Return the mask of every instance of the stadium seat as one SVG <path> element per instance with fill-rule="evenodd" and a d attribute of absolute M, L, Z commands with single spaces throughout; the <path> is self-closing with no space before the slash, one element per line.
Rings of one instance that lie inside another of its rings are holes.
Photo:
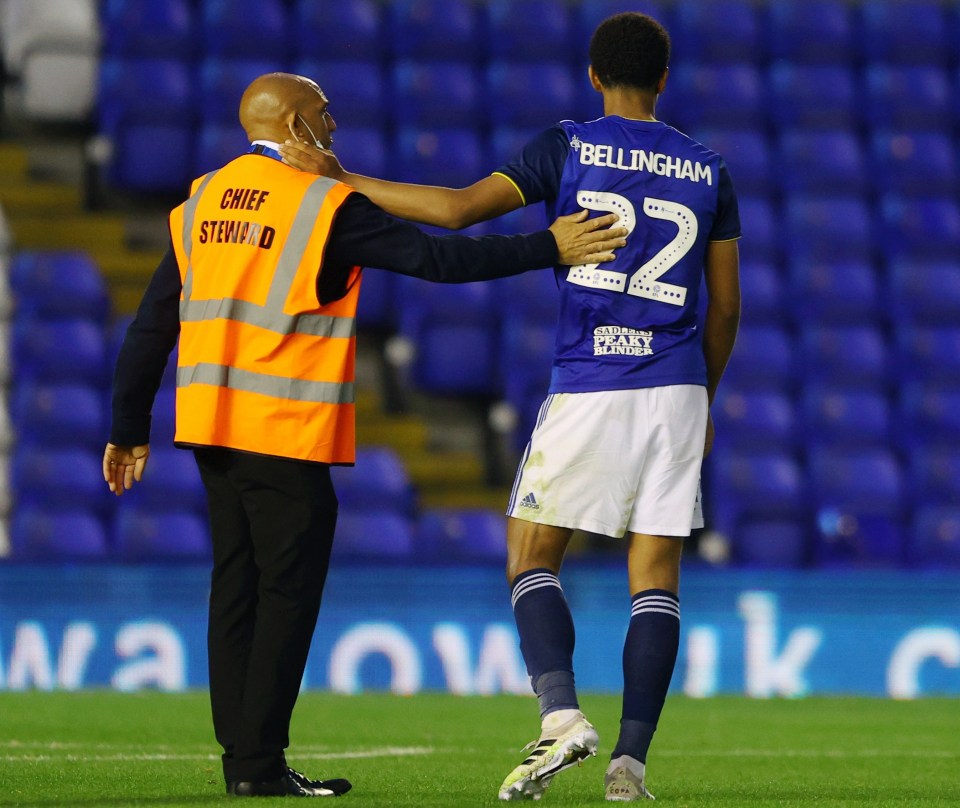
<path fill-rule="evenodd" d="M 568 5 L 560 0 L 487 0 L 488 26 L 488 56 L 492 59 L 505 59 L 539 61 L 560 60 L 567 61 L 572 52 L 582 52 L 582 43 L 573 41 L 571 13 Z M 531 35 L 531 21 L 536 21 L 536 36 Z"/>
<path fill-rule="evenodd" d="M 874 326 L 827 326 L 810 323 L 801 328 L 798 346 L 800 374 L 804 385 L 820 383 L 862 387 L 878 391 L 884 390 L 889 380 L 891 357 L 882 329 Z"/>
<path fill-rule="evenodd" d="M 293 71 L 315 80 L 320 86 L 330 102 L 329 110 L 339 126 L 343 123 L 347 128 L 364 127 L 380 127 L 384 124 L 385 114 L 392 97 L 391 89 L 378 63 L 366 61 L 332 61 L 312 59 L 304 59 L 294 65 Z M 342 135 L 336 134 L 334 139 L 338 146 Z"/>
<path fill-rule="evenodd" d="M 768 17 L 770 52 L 771 59 L 810 64 L 854 65 L 859 56 L 859 41 L 855 30 L 853 9 L 848 4 L 831 0 L 778 0 L 766 6 Z"/>
<path fill-rule="evenodd" d="M 399 125 L 410 125 L 430 127 L 455 126 L 478 126 L 484 118 L 482 103 L 483 96 L 482 75 L 473 65 L 467 63 L 414 60 L 404 60 L 394 64 L 392 90 L 390 97 L 393 119 Z"/>
<path fill-rule="evenodd" d="M 33 445 L 56 447 L 76 446 L 93 450 L 102 450 L 107 434 L 107 415 L 102 392 L 95 387 L 86 384 L 45 382 L 19 384 L 12 397 L 11 415 L 21 440 Z"/>
<path fill-rule="evenodd" d="M 888 290 L 886 303 L 891 321 L 902 323 L 914 323 L 920 325 L 951 325 L 960 322 L 960 275 L 955 262 L 948 259 L 937 261 L 922 261 L 906 257 L 895 261 L 888 269 Z"/>
<path fill-rule="evenodd" d="M 777 207 L 764 197 L 744 195 L 738 199 L 739 210 L 745 242 L 742 248 L 742 253 L 754 260 L 775 263 L 779 261 L 781 251 L 782 233 L 781 219 Z"/>
<path fill-rule="evenodd" d="M 759 261 L 746 258 L 741 261 L 740 280 L 742 302 L 741 321 L 743 325 L 778 325 L 784 322 L 784 314 L 789 310 L 785 304 L 785 285 L 778 267 L 770 261 Z"/>
<path fill-rule="evenodd" d="M 876 190 L 880 193 L 892 193 L 908 196 L 955 196 L 960 187 L 954 144 L 951 137 L 945 133 L 915 132 L 878 132 L 871 137 L 871 150 Z"/>
<path fill-rule="evenodd" d="M 768 75 L 769 87 L 769 121 L 780 129 L 804 127 L 810 129 L 854 129 L 859 122 L 858 101 L 860 94 L 856 73 L 843 66 L 797 64 L 777 61 L 770 66 Z"/>
<path fill-rule="evenodd" d="M 390 141 L 381 128 L 342 126 L 338 124 L 334 146 L 337 157 L 345 168 L 355 173 L 388 179 L 395 179 L 397 169 L 389 147 Z"/>
<path fill-rule="evenodd" d="M 711 408 L 715 426 L 717 446 L 733 448 L 740 450 L 762 450 L 789 451 L 795 448 L 797 436 L 797 418 L 792 397 L 776 390 L 764 390 L 742 391 L 723 383 Z"/>
<path fill-rule="evenodd" d="M 110 140 L 112 146 L 106 179 L 110 184 L 138 191 L 174 191 L 186 193 L 190 179 L 195 134 L 193 96 L 194 80 L 191 70 L 181 61 L 169 59 L 110 58 L 102 60 L 98 88 L 100 132 Z"/>
<path fill-rule="evenodd" d="M 908 130 L 925 130 L 939 131 L 954 116 L 956 103 L 948 74 L 943 69 L 929 66 L 894 65 L 883 63 L 874 63 L 866 66 L 863 72 L 863 96 L 860 100 L 861 113 L 864 124 L 874 129 L 887 128 L 902 128 Z"/>
<path fill-rule="evenodd" d="M 766 92 L 762 75 L 751 60 L 730 64 L 705 64 L 681 62 L 676 68 L 672 68 L 667 87 L 657 104 L 657 118 L 686 132 L 709 127 L 751 129 L 759 131 L 767 122 Z"/>
<path fill-rule="evenodd" d="M 502 126 L 493 128 L 490 135 L 491 167 L 498 167 L 517 158 L 528 142 L 548 126 L 531 125 L 518 127 Z"/>
<path fill-rule="evenodd" d="M 953 384 L 960 384 L 960 327 L 955 324 L 951 326 L 936 327 L 912 325 L 898 325 L 895 329 L 895 340 L 900 380 L 905 381 L 920 381 Z"/>
<path fill-rule="evenodd" d="M 199 88 L 197 96 L 197 116 L 201 123 L 231 126 L 239 130 L 244 142 L 248 142 L 238 120 L 238 112 L 240 101 L 245 90 L 254 79 L 261 75 L 278 70 L 279 66 L 271 60 L 259 58 L 252 59 L 245 56 L 231 57 L 223 57 L 207 55 L 200 63 L 197 69 Z"/>
<path fill-rule="evenodd" d="M 814 385 L 804 390 L 800 400 L 800 406 L 803 440 L 805 446 L 879 446 L 889 444 L 892 423 L 889 400 L 884 394 L 869 390 L 850 389 L 843 386 Z"/>
<path fill-rule="evenodd" d="M 724 384 L 743 391 L 763 389 L 785 392 L 791 391 L 795 383 L 795 354 L 793 338 L 786 329 L 776 326 L 745 326 L 740 329 L 737 340 L 737 345 L 724 375 Z"/>
<path fill-rule="evenodd" d="M 900 397 L 897 422 L 898 426 L 896 437 L 900 445 L 908 447 L 919 444 L 928 445 L 960 446 L 960 386 L 945 386 L 932 383 L 912 382 L 904 385 Z"/>
<path fill-rule="evenodd" d="M 936 506 L 926 506 L 918 510 L 913 519 L 909 536 L 908 555 L 910 561 L 918 566 L 960 568 L 960 505 L 955 504 Z"/>
<path fill-rule="evenodd" d="M 573 21 L 574 29 L 574 47 L 578 56 L 586 57 L 589 39 L 600 23 L 609 17 L 624 11 L 637 11 L 651 16 L 667 28 L 668 32 L 672 30 L 672 7 L 669 0 L 640 0 L 626 4 L 621 0 L 581 0 L 573 6 L 575 16 Z M 575 44 L 582 40 L 583 46 L 577 51 Z"/>
<path fill-rule="evenodd" d="M 34 317 L 42 319 L 53 319 L 79 317 L 102 323 L 106 321 L 110 308 L 110 301 L 105 280 L 97 264 L 88 252 L 76 250 L 37 250 L 20 252 L 10 266 L 9 279 L 12 292 L 17 296 L 17 317 Z"/>
<path fill-rule="evenodd" d="M 489 560 L 500 562 L 506 559 L 506 518 L 501 512 L 485 509 L 439 508 L 424 512 L 418 522 L 415 534 L 415 553 L 418 558 L 431 558 L 441 561 Z"/>
<path fill-rule="evenodd" d="M 804 520 L 792 519 L 762 519 L 746 519 L 738 525 L 735 532 L 730 538 L 732 559 L 735 564 L 746 567 L 761 568 L 796 569 L 807 565 L 809 561 L 810 547 L 809 532 Z"/>
<path fill-rule="evenodd" d="M 871 205 L 861 197 L 847 196 L 829 196 L 795 195 L 787 199 L 784 205 L 783 228 L 784 251 L 787 256 L 802 254 L 818 259 L 838 260 L 843 259 L 871 260 L 875 249 L 873 211 Z"/>
<path fill-rule="evenodd" d="M 29 507 L 35 507 L 50 511 L 60 511 L 78 508 L 104 510 L 110 502 L 102 471 L 102 451 L 71 447 L 49 448 L 22 443 L 17 445 L 11 460 L 11 476 L 13 491 L 18 510 Z"/>
<path fill-rule="evenodd" d="M 777 158 L 779 186 L 784 195 L 801 194 L 861 194 L 870 190 L 862 146 L 855 133 L 840 130 L 830 131 L 789 130 L 781 134 Z"/>
<path fill-rule="evenodd" d="M 326 59 L 339 59 L 378 62 L 384 51 L 383 26 L 383 5 L 375 0 L 294 0 L 291 23 L 291 34 L 295 58 L 315 58 L 319 53 Z"/>
<path fill-rule="evenodd" d="M 187 0 L 106 0 L 102 7 L 101 17 L 104 53 L 113 56 L 151 58 L 172 58 L 188 60 L 195 58 L 197 43 L 197 27 L 194 15 L 194 4 Z"/>
<path fill-rule="evenodd" d="M 108 544 L 105 528 L 97 515 L 84 510 L 72 510 L 52 512 L 43 508 L 30 507 L 19 509 L 12 519 L 10 529 L 11 557 L 15 560 L 45 562 L 89 560 L 101 560 L 108 556 Z"/>
<path fill-rule="evenodd" d="M 191 173 L 196 178 L 208 172 L 219 168 L 249 150 L 249 142 L 243 129 L 236 123 L 219 123 L 213 122 L 200 125 L 195 148 L 195 157 Z"/>
<path fill-rule="evenodd" d="M 888 259 L 898 260 L 908 257 L 912 260 L 945 259 L 955 259 L 960 241 L 960 204 L 955 197 L 923 197 L 911 198 L 889 195 L 882 198 L 880 202 L 881 233 L 880 244 Z"/>
<path fill-rule="evenodd" d="M 98 386 L 105 385 L 110 370 L 106 360 L 106 345 L 103 328 L 94 321 L 78 318 L 48 321 L 35 318 L 22 318 L 15 321 L 12 332 L 12 357 L 18 381 L 76 381 Z"/>
<path fill-rule="evenodd" d="M 389 47 L 394 59 L 404 59 L 458 61 L 469 63 L 479 62 L 484 54 L 485 42 L 479 5 L 467 0 L 396 0 L 389 5 L 388 27 Z"/>
<path fill-rule="evenodd" d="M 414 531 L 409 518 L 396 513 L 365 513 L 341 511 L 338 517 L 332 556 L 333 561 L 356 560 L 371 561 L 408 560 L 414 558 Z"/>
<path fill-rule="evenodd" d="M 864 56 L 867 60 L 909 64 L 929 64 L 947 67 L 955 58 L 956 50 L 955 26 L 948 10 L 948 5 L 936 0 L 900 0 L 896 2 L 866 3 L 860 8 L 861 18 L 860 34 Z"/>
<path fill-rule="evenodd" d="M 743 63 L 760 62 L 765 59 L 767 42 L 759 17 L 757 6 L 748 0 L 715 0 L 709 3 L 677 3 L 674 8 L 673 28 L 670 32 L 674 57 L 680 63 L 699 61 L 719 63 Z"/>
<path fill-rule="evenodd" d="M 193 511 L 180 509 L 180 503 L 157 510 L 143 509 L 121 501 L 114 518 L 112 534 L 112 545 L 116 557 L 124 561 L 148 562 L 167 561 L 205 561 L 213 558 L 209 527 L 205 519 Z"/>
<path fill-rule="evenodd" d="M 742 193 L 769 196 L 775 189 L 774 175 L 771 169 L 771 156 L 767 139 L 762 131 L 743 129 L 726 129 L 707 128 L 694 130 L 688 133 L 708 148 L 720 154 L 728 166 L 738 194 Z"/>
<path fill-rule="evenodd" d="M 568 118 L 573 114 L 575 91 L 569 68 L 562 62 L 523 62 L 498 60 L 490 63 L 486 74 L 489 103 L 487 113 L 492 126 L 531 127 L 539 131 L 557 121 Z"/>
<path fill-rule="evenodd" d="M 207 503 L 205 491 L 193 452 L 189 450 L 176 448 L 171 443 L 155 441 L 151 434 L 151 450 L 144 476 L 144 484 L 125 494 L 124 499 L 134 506 L 147 510 L 158 511 L 174 506 L 177 510 L 188 511 L 199 517 L 206 517 Z"/>
<path fill-rule="evenodd" d="M 405 518 L 412 518 L 416 508 L 415 492 L 403 461 L 395 451 L 389 448 L 368 446 L 357 448 L 355 467 L 333 466 L 331 473 L 342 513 L 361 513 L 384 512 L 397 514 Z"/>
<path fill-rule="evenodd" d="M 256 54 L 258 59 L 269 60 L 280 66 L 289 60 L 290 45 L 288 37 L 286 5 L 283 0 L 206 0 L 200 6 L 201 36 L 201 47 L 208 57 L 247 59 L 251 53 Z"/>
<path fill-rule="evenodd" d="M 907 561 L 906 523 L 900 516 L 866 515 L 832 507 L 818 509 L 816 514 L 813 544 L 813 557 L 817 566 L 826 568 L 837 567 L 898 567 Z"/>
<path fill-rule="evenodd" d="M 912 505 L 919 506 L 927 504 L 944 505 L 960 505 L 960 447 L 933 443 L 927 444 L 915 444 L 909 448 L 907 456 L 907 477 Z"/>
<path fill-rule="evenodd" d="M 396 295 L 397 277 L 394 273 L 373 268 L 368 268 L 362 274 L 362 292 L 360 296 L 357 313 L 358 327 L 363 330 L 390 333 L 395 332 L 397 325 L 397 313 L 395 303 Z"/>
<path fill-rule="evenodd" d="M 789 308 L 790 314 L 798 324 L 815 323 L 838 325 L 881 325 L 885 315 L 876 271 L 872 263 L 864 260 L 812 260 L 799 256 L 790 263 L 788 294 L 791 304 Z"/>
<path fill-rule="evenodd" d="M 452 187 L 464 187 L 477 181 L 487 169 L 485 148 L 480 134 L 473 128 L 442 128 L 430 129 L 415 127 L 403 127 L 397 132 L 394 158 L 398 180 L 405 182 Z"/>

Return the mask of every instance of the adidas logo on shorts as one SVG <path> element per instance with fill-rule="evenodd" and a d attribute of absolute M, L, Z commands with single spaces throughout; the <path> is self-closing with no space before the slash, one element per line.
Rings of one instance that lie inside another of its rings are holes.
<path fill-rule="evenodd" d="M 540 506 L 532 492 L 530 492 L 522 499 L 520 503 L 520 507 L 534 509 L 539 509 Z"/>

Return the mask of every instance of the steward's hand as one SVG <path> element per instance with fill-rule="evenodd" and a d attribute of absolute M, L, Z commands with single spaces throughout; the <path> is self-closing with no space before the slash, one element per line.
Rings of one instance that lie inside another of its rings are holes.
<path fill-rule="evenodd" d="M 322 149 L 313 145 L 287 140 L 279 146 L 279 150 L 284 162 L 304 172 L 327 176 L 336 180 L 341 180 L 345 172 L 338 159 L 332 151 Z"/>
<path fill-rule="evenodd" d="M 129 446 L 119 446 L 107 443 L 103 459 L 103 476 L 111 491 L 120 497 L 125 489 L 129 490 L 133 485 L 134 481 L 140 482 L 149 456 L 149 445 Z"/>
<path fill-rule="evenodd" d="M 558 264 L 570 265 L 608 262 L 614 260 L 613 250 L 626 244 L 627 229 L 623 227 L 611 227 L 618 219 L 617 214 L 612 213 L 587 220 L 588 210 L 582 210 L 576 213 L 558 217 L 549 228 L 557 243 L 559 253 Z"/>

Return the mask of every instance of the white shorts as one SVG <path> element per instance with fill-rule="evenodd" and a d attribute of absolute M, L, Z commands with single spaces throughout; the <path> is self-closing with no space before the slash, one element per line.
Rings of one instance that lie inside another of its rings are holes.
<path fill-rule="evenodd" d="M 506 515 L 532 522 L 619 537 L 628 532 L 665 536 L 689 536 L 691 529 L 703 526 L 699 486 L 708 407 L 705 387 L 694 385 L 676 385 L 632 390 L 552 394 L 545 400 L 519 468 Z"/>

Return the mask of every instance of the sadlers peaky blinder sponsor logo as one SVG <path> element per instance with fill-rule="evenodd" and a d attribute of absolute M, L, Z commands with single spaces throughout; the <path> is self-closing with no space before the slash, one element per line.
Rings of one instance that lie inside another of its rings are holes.
<path fill-rule="evenodd" d="M 653 331 L 640 330 L 627 327 L 606 325 L 594 328 L 594 355 L 622 355 L 645 356 L 654 354 L 652 345 Z"/>

